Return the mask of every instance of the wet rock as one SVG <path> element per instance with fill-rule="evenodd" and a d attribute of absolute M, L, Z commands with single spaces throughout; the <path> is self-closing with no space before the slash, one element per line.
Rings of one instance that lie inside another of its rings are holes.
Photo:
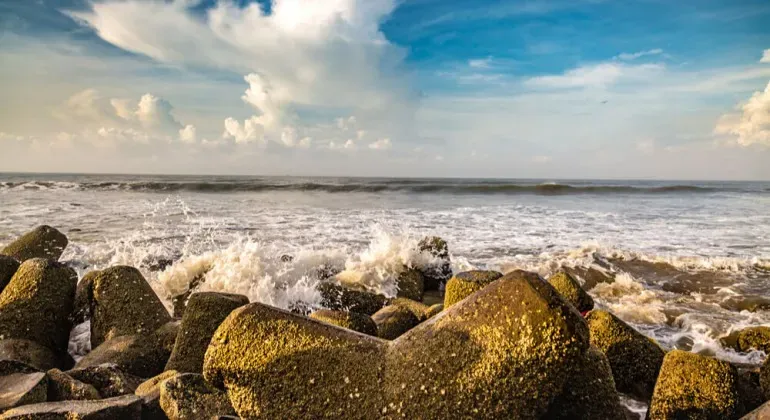
<path fill-rule="evenodd" d="M 126 335 L 146 334 L 156 330 L 171 320 L 171 318 L 160 300 L 139 271 L 133 267 L 123 266 L 116 266 L 101 271 L 93 281 L 93 291 L 91 329 L 91 340 L 92 348 L 96 348 L 105 341 L 115 337 Z"/>
<path fill-rule="evenodd" d="M 171 370 L 162 373 L 154 377 L 149 379 L 141 384 L 136 389 L 135 394 L 143 399 L 143 409 L 142 420 L 164 420 L 168 418 L 160 405 L 160 388 L 163 382 L 178 375 L 179 372 Z"/>
<path fill-rule="evenodd" d="M 393 306 L 397 306 L 402 308 L 410 312 L 417 318 L 419 322 L 426 320 L 428 316 L 429 307 L 426 305 L 420 302 L 405 298 L 399 298 L 391 299 L 387 305 Z"/>
<path fill-rule="evenodd" d="M 74 401 L 52 402 L 28 405 L 10 410 L 3 414 L 1 418 L 5 420 L 72 420 L 76 419 L 91 420 L 104 419 L 117 420 L 140 419 L 142 415 L 142 399 L 132 395 L 119 397 L 92 401 Z"/>
<path fill-rule="evenodd" d="M 20 264 L 15 258 L 8 256 L 4 255 L 0 255 L 0 293 L 10 281 L 13 276 L 17 270 Z"/>
<path fill-rule="evenodd" d="M 143 378 L 148 378 L 163 372 L 166 365 L 171 355 L 179 325 L 177 321 L 172 321 L 150 334 L 119 336 L 106 341 L 91 351 L 76 364 L 75 368 L 80 369 L 107 364 L 112 364 L 125 373 Z"/>
<path fill-rule="evenodd" d="M 66 353 L 71 325 L 69 318 L 73 305 L 77 276 L 74 270 L 59 263 L 46 259 L 35 258 L 24 261 L 0 295 L 0 336 L 4 339 L 22 339 L 32 341 L 48 348 L 58 355 L 62 355 Z"/>
<path fill-rule="evenodd" d="M 674 293 L 688 295 L 694 292 L 704 294 L 715 294 L 720 289 L 733 284 L 735 280 L 721 273 L 711 271 L 685 272 L 678 269 L 670 264 L 662 262 L 651 262 L 637 259 L 629 260 L 614 259 L 611 264 L 648 284 L 660 285 L 663 290 Z"/>
<path fill-rule="evenodd" d="M 170 420 L 192 420 L 204 418 L 210 418 L 217 415 L 229 415 L 235 413 L 228 399 L 227 394 L 213 387 L 207 383 L 202 375 L 188 373 L 176 376 L 164 381 L 160 385 L 160 403 L 163 410 Z"/>
<path fill-rule="evenodd" d="M 769 401 L 740 419 L 742 420 L 765 420 L 770 419 L 770 402 Z"/>
<path fill-rule="evenodd" d="M 614 274 L 606 270 L 593 267 L 562 267 L 562 269 L 570 275 L 583 281 L 583 286 L 584 290 L 590 290 L 600 283 L 614 283 Z"/>
<path fill-rule="evenodd" d="M 437 304 L 442 304 L 443 306 L 444 300 L 444 295 L 443 291 L 437 291 L 439 290 L 432 291 L 426 290 L 425 294 L 424 292 L 422 303 L 428 306 L 431 306 Z"/>
<path fill-rule="evenodd" d="M 756 367 L 752 368 L 736 367 L 737 375 L 737 389 L 740 400 L 740 404 L 744 412 L 752 411 L 764 403 L 767 399 L 765 398 L 760 385 L 760 369 Z"/>
<path fill-rule="evenodd" d="M 770 310 L 770 298 L 764 296 L 748 295 L 744 295 L 742 296 L 732 296 L 719 303 L 722 308 L 736 312 L 747 311 L 753 312 Z"/>
<path fill-rule="evenodd" d="M 549 278 L 548 281 L 559 293 L 581 313 L 592 310 L 594 306 L 594 302 L 592 298 L 571 275 L 564 271 L 560 271 Z"/>
<path fill-rule="evenodd" d="M 48 348 L 29 340 L 17 339 L 8 339 L 4 340 L 0 340 L 0 360 L 10 360 L 22 362 L 39 370 L 43 371 L 58 367 L 68 368 L 63 361 L 67 356 L 57 356 L 53 351 Z"/>
<path fill-rule="evenodd" d="M 445 284 L 452 276 L 451 264 L 447 244 L 442 238 L 433 236 L 434 237 L 427 237 L 421 240 L 418 246 L 420 251 L 429 253 L 439 260 L 437 264 L 432 266 L 426 267 L 421 270 L 424 278 L 424 286 L 425 290 L 438 290 L 442 284 Z"/>
<path fill-rule="evenodd" d="M 446 285 L 444 303 L 444 307 L 448 308 L 503 276 L 502 274 L 496 271 L 476 270 L 459 273 L 451 278 Z"/>
<path fill-rule="evenodd" d="M 760 350 L 770 355 L 770 327 L 758 326 L 760 327 L 751 327 L 741 330 L 737 335 L 736 351 L 747 352 L 754 350 Z"/>
<path fill-rule="evenodd" d="M 23 235 L 3 248 L 0 254 L 11 256 L 19 261 L 23 262 L 29 259 L 40 258 L 57 261 L 60 257 L 68 243 L 67 237 L 56 229 L 46 225 L 42 225 Z"/>
<path fill-rule="evenodd" d="M 187 303 L 190 297 L 193 293 L 205 280 L 205 275 L 210 269 L 210 267 L 205 267 L 202 272 L 194 277 L 188 286 L 187 290 L 182 294 L 174 296 L 171 298 L 173 310 L 173 318 L 182 318 L 186 309 Z"/>
<path fill-rule="evenodd" d="M 514 272 L 447 310 L 441 316 L 421 324 L 394 341 L 386 341 L 348 331 L 255 302 L 235 310 L 221 325 L 212 339 L 204 364 L 204 376 L 213 385 L 225 389 L 238 414 L 243 417 L 288 418 L 354 417 L 359 418 L 399 417 L 410 418 L 538 418 L 545 414 L 549 404 L 560 393 L 575 364 L 588 348 L 588 330 L 583 318 L 535 273 Z"/>
<path fill-rule="evenodd" d="M 652 420 L 691 418 L 704 419 L 729 419 L 738 418 L 742 413 L 737 388 L 737 371 L 727 362 L 674 349 L 665 356 L 651 402 L 648 416 Z"/>
<path fill-rule="evenodd" d="M 170 257 L 166 256 L 150 255 L 144 258 L 140 264 L 141 267 L 145 268 L 151 272 L 159 272 L 164 270 L 168 267 L 172 265 L 177 259 L 181 258 L 181 254 L 177 254 Z"/>
<path fill-rule="evenodd" d="M 6 410 L 11 408 L 28 404 L 33 404 L 46 401 L 47 395 L 47 378 L 45 373 L 39 372 L 35 373 L 16 373 L 0 377 L 0 410 Z"/>
<path fill-rule="evenodd" d="M 437 304 L 430 306 L 426 312 L 426 318 L 430 318 L 442 312 L 444 308 L 444 304 Z"/>
<path fill-rule="evenodd" d="M 561 419 L 612 420 L 621 419 L 625 417 L 616 388 L 609 363 L 605 355 L 594 347 L 590 347 L 582 358 L 576 365 L 562 392 L 551 404 L 544 419 Z"/>
<path fill-rule="evenodd" d="M 376 325 L 377 329 L 377 336 L 383 339 L 390 340 L 394 340 L 420 323 L 419 319 L 409 310 L 399 306 L 387 306 L 372 315 L 372 319 Z"/>
<path fill-rule="evenodd" d="M 765 360 L 761 368 L 760 373 L 760 386 L 766 400 L 770 400 L 770 357 L 765 359 Z"/>
<path fill-rule="evenodd" d="M 5 376 L 18 373 L 37 373 L 41 371 L 25 363 L 15 360 L 0 360 L 0 376 Z"/>
<path fill-rule="evenodd" d="M 208 292 L 194 294 L 190 297 L 173 350 L 165 370 L 175 370 L 181 372 L 202 373 L 203 360 L 205 352 L 216 329 L 233 310 L 249 303 L 248 297 L 242 295 Z"/>
<path fill-rule="evenodd" d="M 373 336 L 377 336 L 377 326 L 370 316 L 353 312 L 326 310 L 318 310 L 310 315 L 310 318 L 323 322 Z"/>
<path fill-rule="evenodd" d="M 86 273 L 80 280 L 77 285 L 75 296 L 74 307 L 72 315 L 73 324 L 80 324 L 91 317 L 91 307 L 93 300 L 93 283 L 95 279 L 100 273 L 97 269 Z"/>
<path fill-rule="evenodd" d="M 48 401 L 92 400 L 101 399 L 101 396 L 94 386 L 82 382 L 75 379 L 58 369 L 52 369 L 47 372 L 48 378 Z"/>
<path fill-rule="evenodd" d="M 608 312 L 600 310 L 595 310 L 590 312 L 586 318 L 590 331 L 591 344 L 607 355 L 618 391 L 629 394 L 643 400 L 649 400 L 653 392 L 660 367 L 663 362 L 664 352 L 653 340 L 643 335 L 615 316 Z"/>
<path fill-rule="evenodd" d="M 396 296 L 411 299 L 417 301 L 422 301 L 424 290 L 424 279 L 422 273 L 416 269 L 408 268 L 399 275 L 396 282 L 398 291 Z"/>
<path fill-rule="evenodd" d="M 322 298 L 321 305 L 328 309 L 354 312 L 372 315 L 385 305 L 387 300 L 385 296 L 362 290 L 357 290 L 330 282 L 322 282 L 317 286 Z"/>
<path fill-rule="evenodd" d="M 95 387 L 102 397 L 109 398 L 129 394 L 133 394 L 136 389 L 142 382 L 141 378 L 128 374 L 123 372 L 114 365 L 106 364 L 102 365 L 70 370 L 65 373 L 77 380 Z"/>

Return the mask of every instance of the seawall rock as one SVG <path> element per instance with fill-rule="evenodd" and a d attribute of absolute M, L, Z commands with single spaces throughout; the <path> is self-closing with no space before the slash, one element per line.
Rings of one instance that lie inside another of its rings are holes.
<path fill-rule="evenodd" d="M 58 261 L 62 254 L 68 243 L 67 237 L 55 228 L 45 225 L 37 227 L 31 231 L 26 233 L 3 248 L 0 252 L 0 254 L 10 256 L 22 262 L 34 258 L 40 258 Z"/>

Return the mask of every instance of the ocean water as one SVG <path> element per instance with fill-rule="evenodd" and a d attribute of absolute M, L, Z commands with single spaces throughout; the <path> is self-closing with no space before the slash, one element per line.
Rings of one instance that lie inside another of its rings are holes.
<path fill-rule="evenodd" d="M 416 244 L 425 235 L 437 235 L 448 241 L 454 272 L 477 268 L 509 271 L 520 267 L 546 276 L 563 266 L 593 269 L 615 279 L 589 289 L 599 307 L 607 308 L 668 348 L 681 348 L 739 362 L 758 363 L 766 356 L 759 351 L 742 355 L 720 345 L 720 337 L 750 325 L 770 325 L 770 183 L 622 181 L 409 179 L 9 174 L 0 174 L 0 246 L 42 222 L 57 227 L 69 236 L 70 244 L 62 257 L 81 273 L 123 263 L 139 267 L 163 299 L 185 291 L 194 277 L 206 271 L 201 289 L 246 294 L 250 299 L 285 308 L 298 301 L 318 306 L 320 300 L 315 287 L 320 266 L 357 271 L 366 287 L 388 295 L 396 294 L 395 279 L 404 265 L 430 265 L 431 257 L 417 252 Z M 71 350 L 77 356 L 88 351 L 87 324 L 74 332 Z M 157 272 L 151 266 L 163 258 L 174 263 Z M 282 255 L 295 257 L 284 262 Z"/>

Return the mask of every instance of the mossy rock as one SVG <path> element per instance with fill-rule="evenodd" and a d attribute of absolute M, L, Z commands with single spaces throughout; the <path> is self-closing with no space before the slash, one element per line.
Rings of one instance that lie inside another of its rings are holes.
<path fill-rule="evenodd" d="M 0 293 L 10 281 L 20 265 L 20 264 L 15 258 L 8 256 L 4 255 L 0 255 Z"/>
<path fill-rule="evenodd" d="M 0 376 L 5 376 L 18 373 L 37 373 L 41 371 L 32 366 L 17 360 L 0 360 Z"/>
<path fill-rule="evenodd" d="M 22 362 L 39 370 L 44 371 L 58 367 L 69 368 L 64 361 L 66 356 L 57 355 L 49 348 L 35 342 L 29 340 L 19 339 L 6 339 L 0 341 L 0 360 L 10 360 Z"/>
<path fill-rule="evenodd" d="M 761 368 L 760 373 L 760 386 L 764 396 L 765 400 L 770 400 L 770 357 L 765 359 L 765 360 Z"/>
<path fill-rule="evenodd" d="M 400 306 L 386 306 L 374 314 L 372 318 L 377 327 L 377 336 L 386 340 L 394 340 L 420 323 L 419 319 L 409 310 Z"/>
<path fill-rule="evenodd" d="M 164 381 L 160 385 L 160 404 L 163 410 L 170 420 L 192 420 L 206 418 L 211 418 L 218 415 L 226 415 L 235 414 L 226 393 L 213 387 L 205 381 L 204 376 L 197 374 L 187 373 L 178 375 Z"/>
<path fill-rule="evenodd" d="M 102 365 L 75 369 L 65 372 L 74 379 L 94 386 L 103 398 L 109 398 L 129 394 L 133 394 L 136 389 L 143 381 L 141 378 L 122 372 L 117 366 L 110 364 L 104 364 Z"/>
<path fill-rule="evenodd" d="M 202 369 L 204 356 L 213 335 L 217 328 L 234 309 L 249 303 L 248 297 L 242 295 L 208 292 L 194 293 L 188 301 L 187 308 L 182 319 L 180 330 L 165 370 L 174 370 L 185 373 L 202 373 Z"/>
<path fill-rule="evenodd" d="M 30 340 L 50 349 L 59 356 L 66 354 L 71 326 L 69 317 L 72 310 L 77 278 L 76 271 L 62 264 L 47 259 L 33 258 L 22 263 L 0 296 L 0 336 L 4 339 L 19 339 Z"/>
<path fill-rule="evenodd" d="M 142 400 L 135 395 L 91 401 L 73 401 L 51 402 L 27 405 L 7 411 L 0 417 L 4 420 L 60 420 L 81 419 L 86 420 L 111 419 L 142 419 Z"/>
<path fill-rule="evenodd" d="M 18 373 L 0 377 L 0 410 L 5 410 L 24 405 L 45 402 L 47 398 L 47 391 L 48 387 L 46 374 L 41 372 L 36 373 Z"/>
<path fill-rule="evenodd" d="M 647 416 L 652 420 L 677 419 L 734 419 L 743 414 L 739 399 L 736 369 L 730 363 L 712 358 L 678 350 L 674 350 L 665 355 Z"/>
<path fill-rule="evenodd" d="M 142 420 L 165 420 L 168 418 L 160 405 L 160 388 L 163 382 L 178 375 L 179 371 L 169 370 L 149 379 L 138 386 L 135 391 L 135 395 L 141 397 L 143 401 L 142 405 L 143 407 Z"/>
<path fill-rule="evenodd" d="M 95 278 L 99 275 L 100 271 L 98 270 L 93 270 L 86 273 L 80 280 L 77 285 L 75 296 L 74 307 L 72 315 L 73 324 L 80 324 L 91 317 L 91 308 L 93 300 L 93 285 Z"/>
<path fill-rule="evenodd" d="M 749 368 L 736 366 L 737 374 L 737 388 L 740 399 L 741 406 L 745 412 L 751 411 L 762 405 L 767 399 L 762 391 L 760 380 L 760 368 L 756 367 Z"/>
<path fill-rule="evenodd" d="M 126 335 L 146 334 L 156 330 L 172 319 L 158 297 L 139 271 L 133 267 L 125 266 L 116 266 L 101 271 L 93 281 L 93 296 L 91 308 L 91 340 L 92 348 L 96 348 L 105 341 L 115 337 Z"/>
<path fill-rule="evenodd" d="M 421 269 L 424 279 L 425 290 L 438 290 L 442 284 L 445 284 L 452 276 L 451 265 L 447 243 L 440 237 L 433 236 L 424 238 L 419 242 L 418 246 L 420 251 L 429 253 L 439 260 L 438 264 L 429 267 L 425 267 Z"/>
<path fill-rule="evenodd" d="M 427 311 L 426 312 L 426 318 L 431 318 L 436 315 L 437 315 L 443 311 L 444 307 L 444 305 L 439 303 L 440 304 L 435 304 L 429 307 Z"/>
<path fill-rule="evenodd" d="M 658 375 L 665 353 L 656 342 L 640 333 L 624 322 L 609 312 L 601 310 L 595 310 L 590 312 L 586 318 L 590 331 L 591 344 L 607 355 L 618 391 L 629 394 L 641 400 L 648 401 L 652 395 Z"/>
<path fill-rule="evenodd" d="M 398 290 L 396 296 L 411 299 L 417 301 L 422 301 L 424 290 L 424 279 L 421 272 L 412 268 L 408 268 L 400 273 L 396 282 Z"/>
<path fill-rule="evenodd" d="M 605 355 L 594 347 L 590 347 L 582 358 L 576 365 L 561 394 L 552 402 L 544 419 L 564 419 L 609 420 L 624 419 L 625 415 L 617 392 L 609 363 Z"/>
<path fill-rule="evenodd" d="M 770 354 L 770 327 L 760 326 L 755 327 L 751 327 L 741 330 L 737 335 L 737 346 L 736 350 L 742 352 L 747 352 L 755 350 L 759 350 L 765 352 L 766 354 Z"/>
<path fill-rule="evenodd" d="M 357 290 L 330 282 L 320 282 L 317 287 L 321 295 L 321 305 L 327 309 L 338 310 L 361 313 L 368 315 L 372 315 L 385 305 L 387 299 L 385 296 L 362 290 Z"/>
<path fill-rule="evenodd" d="M 559 293 L 581 313 L 592 310 L 594 307 L 594 302 L 592 298 L 580 285 L 572 276 L 564 271 L 560 271 L 549 278 L 548 281 Z"/>
<path fill-rule="evenodd" d="M 101 396 L 95 387 L 89 384 L 84 383 L 75 379 L 58 369 L 52 369 L 47 372 L 48 378 L 48 401 L 94 400 L 101 399 Z"/>
<path fill-rule="evenodd" d="M 190 282 L 186 291 L 179 295 L 171 296 L 173 318 L 182 318 L 186 310 L 187 304 L 190 297 L 194 292 L 205 280 L 205 275 L 211 268 L 205 268 L 202 272 L 195 276 Z"/>
<path fill-rule="evenodd" d="M 428 317 L 429 306 L 411 299 L 398 297 L 400 298 L 391 299 L 388 303 L 388 305 L 393 306 L 397 306 L 407 310 L 413 314 L 417 318 L 419 322 L 425 321 Z"/>
<path fill-rule="evenodd" d="M 353 312 L 337 311 L 322 309 L 311 314 L 310 318 L 323 322 L 372 336 L 377 336 L 377 326 L 370 316 Z"/>
<path fill-rule="evenodd" d="M 67 237 L 55 228 L 45 225 L 37 227 L 31 231 L 26 233 L 3 248 L 0 254 L 10 256 L 22 262 L 35 258 L 40 258 L 58 261 L 62 254 L 68 243 Z"/>
<path fill-rule="evenodd" d="M 460 273 L 451 278 L 446 285 L 444 301 L 444 307 L 449 308 L 453 305 L 474 293 L 482 289 L 489 284 L 502 277 L 503 275 L 497 271 L 481 270 L 475 270 Z"/>

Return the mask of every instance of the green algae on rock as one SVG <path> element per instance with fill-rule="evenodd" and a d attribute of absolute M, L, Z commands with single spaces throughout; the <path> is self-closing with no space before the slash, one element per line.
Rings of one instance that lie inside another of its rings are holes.
<path fill-rule="evenodd" d="M 101 399 L 101 396 L 94 386 L 82 382 L 75 379 L 58 369 L 52 369 L 47 372 L 48 378 L 48 401 L 94 400 Z"/>
<path fill-rule="evenodd" d="M 457 274 L 447 282 L 446 287 L 444 301 L 444 307 L 448 309 L 453 305 L 485 287 L 485 286 L 502 277 L 502 273 L 496 271 L 480 270 L 474 270 Z"/>
<path fill-rule="evenodd" d="M 770 355 L 770 327 L 760 326 L 750 327 L 741 330 L 737 335 L 737 343 L 736 350 L 742 352 L 748 352 L 754 350 L 760 350 Z"/>
<path fill-rule="evenodd" d="M 241 295 L 210 292 L 194 293 L 189 299 L 181 323 L 180 330 L 173 348 L 171 355 L 165 368 L 167 370 L 174 370 L 185 373 L 202 373 L 203 362 L 204 356 L 213 335 L 218 327 L 234 309 L 249 303 L 248 297 Z"/>
<path fill-rule="evenodd" d="M 444 304 L 438 303 L 440 304 L 435 304 L 429 307 L 425 314 L 427 319 L 428 319 L 442 312 L 444 308 Z"/>
<path fill-rule="evenodd" d="M 31 231 L 26 233 L 3 248 L 0 252 L 0 254 L 10 256 L 22 262 L 34 258 L 40 258 L 58 261 L 68 243 L 67 237 L 55 228 L 45 225 L 41 225 Z"/>
<path fill-rule="evenodd" d="M 414 327 L 419 324 L 419 319 L 410 311 L 402 306 L 386 306 L 373 315 L 372 318 L 377 327 L 377 336 L 383 339 L 389 340 L 393 340 L 400 336 Z"/>
<path fill-rule="evenodd" d="M 410 312 L 421 322 L 428 318 L 428 312 L 430 307 L 420 302 L 406 298 L 398 297 L 393 299 L 389 300 L 388 305 L 391 306 L 397 306 L 402 308 Z"/>
<path fill-rule="evenodd" d="M 48 387 L 46 374 L 41 372 L 36 373 L 17 373 L 0 377 L 0 410 L 5 410 L 24 405 L 45 402 L 47 398 L 47 391 Z"/>
<path fill-rule="evenodd" d="M 423 273 L 413 268 L 407 268 L 398 275 L 396 282 L 398 290 L 397 292 L 397 296 L 417 301 L 421 301 L 425 290 Z"/>
<path fill-rule="evenodd" d="M 618 391 L 629 394 L 643 400 L 649 400 L 652 394 L 665 353 L 653 340 L 640 333 L 611 313 L 601 310 L 595 310 L 590 312 L 586 318 L 590 331 L 590 343 L 604 353 L 609 361 Z"/>
<path fill-rule="evenodd" d="M 125 266 L 115 266 L 101 271 L 93 281 L 93 291 L 91 329 L 91 344 L 94 349 L 106 340 L 123 335 L 145 334 L 156 330 L 172 319 L 158 297 L 139 271 L 133 267 Z"/>
<path fill-rule="evenodd" d="M 142 397 L 142 420 L 165 420 L 168 418 L 160 405 L 160 388 L 163 382 L 178 375 L 179 372 L 172 370 L 168 370 L 140 384 L 135 391 L 135 395 Z"/>
<path fill-rule="evenodd" d="M 74 379 L 94 386 L 103 398 L 109 398 L 129 394 L 133 394 L 136 389 L 142 382 L 141 378 L 123 372 L 114 365 L 110 364 L 104 364 L 102 365 L 75 369 L 65 372 Z"/>
<path fill-rule="evenodd" d="M 14 258 L 9 256 L 4 255 L 0 255 L 0 293 L 2 291 L 11 279 L 21 264 Z"/>
<path fill-rule="evenodd" d="M 737 372 L 729 362 L 674 349 L 665 356 L 650 405 L 648 416 L 650 420 L 686 419 L 734 419 L 743 414 L 737 389 Z"/>
<path fill-rule="evenodd" d="M 117 397 L 100 400 L 77 401 L 50 402 L 27 405 L 7 411 L 0 418 L 4 420 L 24 420 L 53 419 L 70 420 L 122 419 L 142 419 L 142 399 L 133 395 Z"/>
<path fill-rule="evenodd" d="M 322 309 L 312 313 L 309 317 L 316 320 L 334 325 L 361 333 L 373 336 L 377 336 L 377 326 L 370 316 L 353 312 L 337 311 Z"/>
<path fill-rule="evenodd" d="M 22 263 L 4 290 L 0 294 L 0 336 L 4 339 L 22 339 L 32 341 L 50 349 L 58 356 L 66 354 L 71 325 L 69 317 L 72 310 L 77 278 L 77 274 L 73 269 L 54 261 L 34 257 Z"/>
<path fill-rule="evenodd" d="M 559 293 L 581 313 L 593 309 L 594 306 L 594 302 L 592 298 L 571 275 L 564 271 L 560 271 L 549 278 L 548 281 Z"/>
<path fill-rule="evenodd" d="M 338 310 L 362 313 L 368 315 L 372 315 L 385 305 L 387 300 L 385 296 L 362 290 L 358 290 L 330 282 L 322 282 L 316 286 L 321 295 L 321 305 L 326 308 L 334 310 Z"/>
<path fill-rule="evenodd" d="M 159 384 L 160 394 L 160 405 L 169 420 L 193 420 L 213 417 L 219 415 L 226 415 L 235 414 L 226 393 L 213 387 L 207 383 L 201 374 L 184 373 L 165 380 Z"/>

